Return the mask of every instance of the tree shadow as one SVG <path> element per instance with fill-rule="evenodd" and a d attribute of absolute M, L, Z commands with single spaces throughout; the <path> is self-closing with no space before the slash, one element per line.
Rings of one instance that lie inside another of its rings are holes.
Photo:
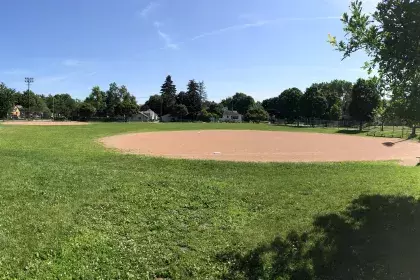
<path fill-rule="evenodd" d="M 278 237 L 270 243 L 261 245 L 253 250 L 244 254 L 240 252 L 226 252 L 218 255 L 218 259 L 226 264 L 229 268 L 224 278 L 229 279 L 343 279 L 420 279 L 420 266 L 418 262 L 420 255 L 420 202 L 412 197 L 402 197 L 373 195 L 375 196 L 363 196 L 353 201 L 344 213 L 321 216 L 315 219 L 313 230 L 304 234 L 290 233 L 285 239 Z"/>
<path fill-rule="evenodd" d="M 342 134 L 347 134 L 351 135 L 358 134 L 366 133 L 366 131 L 362 131 L 351 129 L 347 130 L 343 129 L 339 130 L 335 133 Z"/>
<path fill-rule="evenodd" d="M 401 139 L 401 140 L 393 142 L 387 142 L 381 143 L 385 146 L 388 147 L 392 147 L 397 144 L 403 142 L 410 140 L 411 139 Z"/>

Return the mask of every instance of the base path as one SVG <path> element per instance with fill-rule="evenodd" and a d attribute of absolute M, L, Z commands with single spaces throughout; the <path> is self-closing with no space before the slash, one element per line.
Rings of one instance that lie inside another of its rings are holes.
<path fill-rule="evenodd" d="M 7 121 L 3 122 L 0 122 L 0 124 L 7 125 L 15 125 L 34 126 L 67 126 L 84 125 L 88 125 L 88 123 L 84 122 L 74 122 L 70 121 L 66 122 L 62 122 L 56 121 L 58 122 L 50 121 Z"/>
<path fill-rule="evenodd" d="M 416 165 L 417 161 L 416 157 L 420 155 L 420 144 L 415 142 L 395 139 L 366 137 L 330 134 L 260 131 L 203 130 L 199 131 L 156 132 L 121 135 L 103 138 L 100 140 L 106 147 L 115 148 L 123 152 L 128 153 L 175 158 L 257 162 L 302 162 L 367 161 L 398 160 L 407 165 Z"/>

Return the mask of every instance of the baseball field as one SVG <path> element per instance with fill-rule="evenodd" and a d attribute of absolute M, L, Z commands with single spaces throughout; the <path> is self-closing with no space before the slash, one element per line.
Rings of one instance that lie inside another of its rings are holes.
<path fill-rule="evenodd" d="M 334 129 L 291 128 L 261 124 L 128 124 L 92 124 L 80 126 L 30 126 L 0 125 L 0 279 L 419 279 L 420 271 L 416 262 L 420 252 L 419 237 L 420 231 L 420 171 L 413 161 L 420 153 L 419 144 L 409 141 L 353 135 L 341 135 Z M 405 167 L 399 163 L 408 161 Z"/>

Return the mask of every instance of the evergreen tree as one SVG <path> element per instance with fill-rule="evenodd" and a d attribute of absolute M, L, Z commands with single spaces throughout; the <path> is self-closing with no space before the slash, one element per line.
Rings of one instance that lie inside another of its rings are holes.
<path fill-rule="evenodd" d="M 162 99 L 162 113 L 163 115 L 172 113 L 172 112 L 177 101 L 177 92 L 175 84 L 174 84 L 170 75 L 168 75 L 165 81 L 161 87 L 161 91 L 160 91 Z"/>

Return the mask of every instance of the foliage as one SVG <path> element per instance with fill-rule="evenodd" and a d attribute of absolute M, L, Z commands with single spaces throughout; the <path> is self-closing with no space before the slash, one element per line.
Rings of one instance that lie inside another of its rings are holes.
<path fill-rule="evenodd" d="M 415 135 L 416 131 L 416 127 L 420 125 L 420 82 L 416 81 L 409 86 L 406 86 L 406 90 L 402 87 L 396 88 L 394 92 L 392 101 L 394 106 L 394 113 L 398 116 L 413 128 L 412 134 Z"/>
<path fill-rule="evenodd" d="M 181 118 L 186 117 L 189 113 L 187 107 L 183 104 L 175 104 L 171 113 L 173 115 Z"/>
<path fill-rule="evenodd" d="M 272 116 L 279 117 L 280 115 L 280 97 L 274 97 L 262 101 L 262 105 L 265 110 Z"/>
<path fill-rule="evenodd" d="M 14 105 L 14 97 L 15 91 L 9 88 L 7 88 L 5 84 L 1 83 L 0 84 L 0 118 L 6 118 L 12 109 Z"/>
<path fill-rule="evenodd" d="M 407 0 L 381 0 L 378 4 L 376 10 L 373 15 L 364 14 L 362 6 L 362 1 L 356 0 L 351 2 L 350 9 L 350 14 L 344 13 L 342 19 L 346 36 L 345 40 L 338 42 L 335 37 L 330 37 L 330 43 L 343 53 L 344 58 L 348 57 L 358 50 L 364 50 L 371 60 L 367 62 L 365 67 L 370 71 L 376 67 L 380 76 L 385 84 L 392 85 L 404 84 L 413 80 L 419 75 L 420 55 L 420 2 Z"/>
<path fill-rule="evenodd" d="M 187 107 L 189 114 L 192 117 L 190 118 L 195 120 L 201 111 L 202 109 L 203 102 L 202 97 L 200 94 L 199 88 L 199 84 L 194 80 L 190 80 L 187 86 L 187 89 L 185 97 L 182 104 L 183 104 Z"/>
<path fill-rule="evenodd" d="M 204 81 L 200 81 L 202 82 L 198 82 L 198 91 L 202 102 L 206 102 L 208 98 L 207 93 L 206 87 Z"/>
<path fill-rule="evenodd" d="M 311 85 L 318 88 L 322 94 L 326 99 L 328 104 L 327 115 L 334 118 L 330 120 L 337 120 L 337 117 L 341 117 L 343 115 L 349 115 L 349 106 L 351 101 L 352 83 L 344 80 L 334 80 L 330 82 L 316 83 Z M 337 107 L 341 108 L 339 113 Z"/>
<path fill-rule="evenodd" d="M 162 101 L 162 114 L 164 115 L 169 114 L 172 112 L 175 105 L 177 101 L 177 92 L 175 84 L 174 84 L 170 75 L 168 75 L 160 90 Z"/>
<path fill-rule="evenodd" d="M 90 94 L 86 99 L 85 102 L 89 103 L 95 108 L 97 116 L 100 117 L 106 117 L 106 94 L 105 92 L 101 90 L 99 86 L 94 86 Z"/>
<path fill-rule="evenodd" d="M 295 88 L 291 88 L 282 92 L 279 97 L 279 109 L 281 116 L 288 120 L 294 120 L 301 116 L 301 109 L 300 111 L 301 100 L 303 96 L 302 92 L 299 89 Z"/>
<path fill-rule="evenodd" d="M 142 110 L 145 110 L 150 109 L 161 116 L 162 104 L 162 99 L 161 95 L 152 95 L 142 108 Z"/>
<path fill-rule="evenodd" d="M 324 118 L 327 112 L 328 104 L 327 100 L 316 86 L 312 86 L 307 89 L 301 99 L 300 105 L 301 107 L 301 115 L 306 118 L 313 119 L 317 118 L 320 119 Z"/>
<path fill-rule="evenodd" d="M 255 104 L 255 100 L 250 96 L 247 95 L 243 93 L 236 93 L 233 97 L 229 97 L 221 101 L 221 104 L 225 107 L 226 107 L 230 110 L 236 111 L 244 116 L 248 110 L 251 106 Z"/>
<path fill-rule="evenodd" d="M 417 199 L 400 197 L 401 193 L 418 197 L 419 170 L 415 168 L 402 167 L 392 163 L 265 164 L 176 160 L 119 154 L 104 148 L 96 142 L 99 137 L 124 133 L 169 130 L 248 129 L 307 131 L 326 132 L 330 129 L 311 129 L 249 124 L 190 124 L 170 123 L 163 126 L 139 123 L 117 124 L 100 124 L 77 127 L 1 127 L 0 156 L 3 162 L 0 174 L 2 189 L 0 216 L 2 243 L 0 279 L 155 279 L 159 278 L 180 279 L 227 279 L 231 271 L 238 280 L 248 271 L 256 279 L 271 279 L 263 275 L 280 275 L 277 279 L 312 279 L 289 273 L 306 267 L 305 251 L 317 248 L 321 251 L 312 250 L 310 270 L 325 268 L 314 275 L 321 279 L 418 279 L 416 257 L 418 253 L 419 210 Z M 318 239 L 311 234 L 303 246 L 305 232 L 319 234 Z M 233 259 L 222 258 L 226 252 L 233 252 Z M 361 267 L 366 274 L 359 274 Z M 369 198 L 374 194 L 382 197 Z"/>
<path fill-rule="evenodd" d="M 336 121 L 341 119 L 342 117 L 342 109 L 339 105 L 339 103 L 336 103 L 330 108 L 328 112 L 328 116 L 329 120 L 331 120 Z"/>
<path fill-rule="evenodd" d="M 79 117 L 85 120 L 89 120 L 91 118 L 95 115 L 96 111 L 95 107 L 92 104 L 85 102 L 78 104 L 78 113 Z"/>
<path fill-rule="evenodd" d="M 264 107 L 260 104 L 255 104 L 250 107 L 244 117 L 245 120 L 248 121 L 255 122 L 260 123 L 258 122 L 266 121 L 269 119 L 269 115 L 267 111 L 265 111 Z"/>
<path fill-rule="evenodd" d="M 351 116 L 356 120 L 360 122 L 360 131 L 364 122 L 373 120 L 374 116 L 374 110 L 379 106 L 380 100 L 380 96 L 377 88 L 377 84 L 375 80 L 370 80 L 358 79 L 352 90 L 352 101 L 349 108 Z"/>
<path fill-rule="evenodd" d="M 52 113 L 57 117 L 58 116 L 68 119 L 69 119 L 73 116 L 74 112 L 77 108 L 76 101 L 68 94 L 58 94 L 54 95 L 50 95 L 46 97 L 43 97 L 47 106 L 51 112 Z"/>
<path fill-rule="evenodd" d="M 217 118 L 221 118 L 223 114 L 223 105 L 215 102 L 213 100 L 212 102 L 206 101 L 204 105 L 206 109 L 206 111 L 213 115 L 213 117 Z"/>

